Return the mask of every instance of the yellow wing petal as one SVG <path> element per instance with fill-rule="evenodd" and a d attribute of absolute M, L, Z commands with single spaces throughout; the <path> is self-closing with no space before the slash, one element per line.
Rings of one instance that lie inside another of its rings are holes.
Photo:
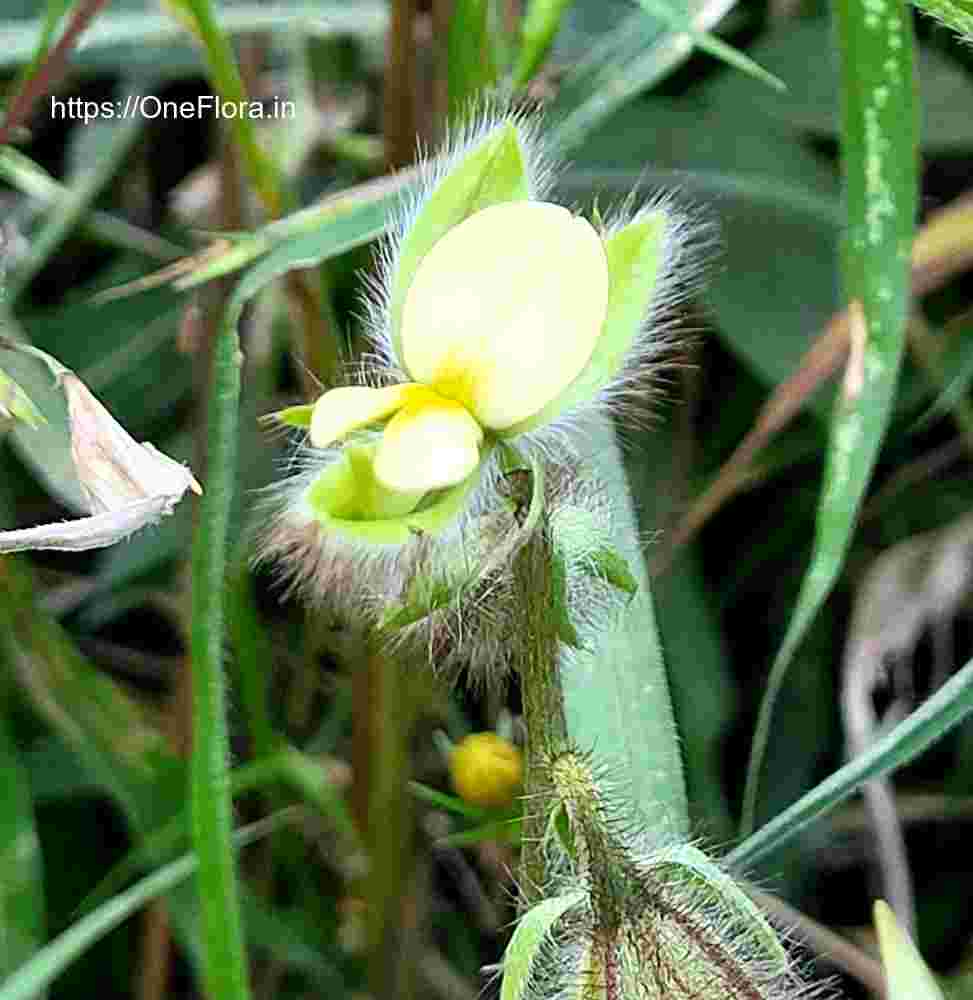
<path fill-rule="evenodd" d="M 443 395 L 461 401 L 484 427 L 501 430 L 533 415 L 558 394 L 583 370 L 601 333 L 607 309 L 609 280 L 606 256 L 601 240 L 591 224 L 559 206 L 541 202 L 514 202 L 485 208 L 448 232 L 423 259 L 408 292 L 403 310 L 402 339 L 404 361 L 413 377 Z"/>
<path fill-rule="evenodd" d="M 461 482 L 474 470 L 479 460 L 479 445 L 483 436 L 482 429 L 463 406 L 448 400 L 427 400 L 418 405 L 408 406 L 395 415 L 386 427 L 374 464 L 376 477 L 387 488 L 400 492 L 425 491 L 445 488 Z"/>
<path fill-rule="evenodd" d="M 404 404 L 412 385 L 405 384 L 378 388 L 352 386 L 333 389 L 323 394 L 314 405 L 310 425 L 310 440 L 315 447 L 323 448 L 341 439 L 353 431 L 386 418 L 401 408 Z"/>

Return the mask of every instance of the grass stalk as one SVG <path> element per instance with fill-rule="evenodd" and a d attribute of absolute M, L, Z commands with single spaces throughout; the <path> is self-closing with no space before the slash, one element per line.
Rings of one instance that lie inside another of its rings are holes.
<path fill-rule="evenodd" d="M 208 428 L 208 476 L 194 542 L 191 646 L 193 681 L 193 747 L 190 782 L 193 839 L 199 862 L 199 884 L 204 942 L 204 983 L 207 996 L 221 1000 L 243 1000 L 250 997 L 232 845 L 232 803 L 229 779 L 225 683 L 222 661 L 227 534 L 236 479 L 238 416 L 240 389 L 240 355 L 235 325 L 225 323 L 214 342 L 212 390 L 209 399 Z"/>

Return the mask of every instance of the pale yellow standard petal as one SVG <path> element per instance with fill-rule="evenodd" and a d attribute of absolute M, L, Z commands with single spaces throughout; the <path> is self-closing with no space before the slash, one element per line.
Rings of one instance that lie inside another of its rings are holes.
<path fill-rule="evenodd" d="M 408 406 L 395 415 L 386 428 L 374 462 L 375 476 L 386 487 L 399 492 L 426 491 L 446 488 L 461 482 L 475 469 L 479 460 L 479 446 L 483 437 L 482 429 L 463 406 L 450 400 L 437 399 L 431 395 L 415 405 Z"/>
<path fill-rule="evenodd" d="M 551 203 L 525 201 L 497 205 L 481 210 L 448 232 L 423 259 L 406 296 L 402 324 L 403 359 L 412 377 L 444 395 L 462 402 L 483 426 L 500 431 L 533 415 L 571 383 L 584 368 L 601 333 L 607 310 L 609 281 L 606 255 L 600 238 L 590 223 Z"/>
<path fill-rule="evenodd" d="M 403 406 L 410 390 L 413 386 L 406 384 L 377 388 L 355 386 L 335 388 L 326 392 L 314 404 L 310 426 L 310 440 L 315 447 L 324 448 L 339 440 L 356 430 L 389 417 Z"/>

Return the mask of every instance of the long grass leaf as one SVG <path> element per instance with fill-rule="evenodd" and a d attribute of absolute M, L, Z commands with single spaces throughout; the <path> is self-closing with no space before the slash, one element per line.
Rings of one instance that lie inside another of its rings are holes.
<path fill-rule="evenodd" d="M 745 870 L 791 841 L 809 825 L 847 799 L 866 782 L 891 774 L 914 759 L 973 713 L 973 660 L 967 664 L 937 692 L 862 754 L 841 768 L 737 846 L 725 859 L 733 866 Z"/>
<path fill-rule="evenodd" d="M 848 224 L 842 264 L 851 311 L 851 350 L 844 383 L 833 417 L 812 555 L 785 638 L 772 667 L 756 727 L 744 801 L 742 833 L 750 833 L 756 820 L 759 777 L 769 740 L 772 709 L 795 651 L 840 574 L 859 510 L 890 415 L 903 350 L 910 289 L 910 259 L 917 207 L 918 171 L 918 137 L 911 20 L 902 0 L 890 1 L 879 14 L 866 0 L 842 0 L 835 6 L 836 29 L 841 59 L 842 103 L 842 139 Z"/>

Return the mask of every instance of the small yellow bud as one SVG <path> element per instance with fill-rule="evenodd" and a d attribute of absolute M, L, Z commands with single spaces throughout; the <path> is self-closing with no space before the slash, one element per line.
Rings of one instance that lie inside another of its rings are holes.
<path fill-rule="evenodd" d="M 459 742 L 453 750 L 450 759 L 450 769 L 453 786 L 459 796 L 468 803 L 486 808 L 505 808 L 511 805 L 521 788 L 523 779 L 523 758 L 521 750 L 513 744 L 492 732 L 482 732 L 469 735 Z"/>

